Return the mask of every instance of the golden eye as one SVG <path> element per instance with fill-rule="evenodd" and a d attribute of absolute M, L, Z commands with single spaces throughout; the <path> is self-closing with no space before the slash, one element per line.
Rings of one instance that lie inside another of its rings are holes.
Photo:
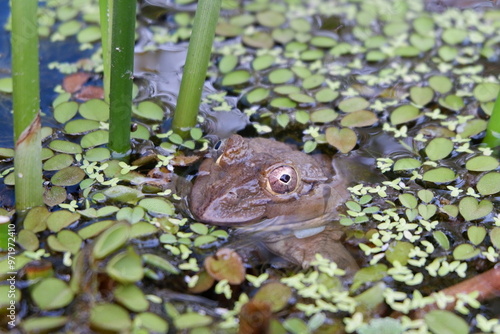
<path fill-rule="evenodd" d="M 277 167 L 276 167 L 269 172 L 267 176 L 267 186 L 268 190 L 274 193 L 281 194 L 286 194 L 295 191 L 297 187 L 298 183 L 298 175 L 295 169 L 288 165 L 282 165 Z"/>

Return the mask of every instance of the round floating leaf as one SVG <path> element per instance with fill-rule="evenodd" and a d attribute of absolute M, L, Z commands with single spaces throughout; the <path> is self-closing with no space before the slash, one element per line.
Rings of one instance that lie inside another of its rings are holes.
<path fill-rule="evenodd" d="M 426 181 L 436 183 L 443 183 L 450 182 L 456 179 L 456 176 L 454 171 L 448 168 L 444 167 L 440 167 L 438 168 L 432 169 L 428 171 L 423 174 L 423 180 Z"/>
<path fill-rule="evenodd" d="M 315 36 L 310 40 L 310 44 L 313 46 L 321 48 L 330 48 L 336 45 L 337 43 L 338 42 L 334 39 L 330 37 L 326 36 Z"/>
<path fill-rule="evenodd" d="M 398 261 L 400 265 L 406 266 L 408 262 L 410 252 L 415 248 L 411 243 L 403 241 L 396 241 L 395 243 L 391 244 L 389 248 L 385 252 L 386 259 L 391 263 Z"/>
<path fill-rule="evenodd" d="M 459 209 L 460 213 L 466 220 L 470 221 L 482 218 L 490 214 L 493 209 L 493 204 L 487 200 L 483 200 L 479 202 L 473 197 L 469 196 L 461 199 L 459 203 Z"/>
<path fill-rule="evenodd" d="M 325 133 L 327 142 L 331 145 L 338 149 L 341 153 L 347 153 L 352 150 L 355 146 L 357 142 L 357 137 L 356 133 L 352 130 L 348 128 L 341 128 L 341 129 L 334 127 L 327 128 Z"/>
<path fill-rule="evenodd" d="M 256 17 L 259 24 L 264 25 L 262 26 L 273 27 L 272 28 L 281 26 L 286 20 L 285 16 L 282 13 L 270 10 L 269 11 L 265 11 L 257 13 Z"/>
<path fill-rule="evenodd" d="M 441 231 L 434 231 L 433 233 L 433 237 L 444 250 L 449 250 L 450 246 L 450 243 L 445 233 Z"/>
<path fill-rule="evenodd" d="M 390 116 L 390 120 L 393 125 L 397 125 L 409 122 L 414 120 L 420 117 L 421 116 L 420 111 L 419 109 L 412 105 L 403 105 L 393 110 Z"/>
<path fill-rule="evenodd" d="M 310 116 L 310 120 L 314 123 L 327 123 L 331 122 L 336 119 L 338 115 L 333 109 L 325 108 L 323 109 L 319 109 L 312 112 Z"/>
<path fill-rule="evenodd" d="M 428 203 L 434 198 L 434 193 L 433 195 L 432 191 L 425 189 L 423 189 L 418 191 L 418 196 L 423 202 Z"/>
<path fill-rule="evenodd" d="M 69 101 L 71 102 L 63 102 L 58 105 L 54 108 L 54 117 L 58 123 L 65 123 L 70 120 L 75 116 L 77 112 L 79 107 L 77 103 L 73 101 Z"/>
<path fill-rule="evenodd" d="M 272 32 L 272 38 L 278 42 L 282 44 L 285 44 L 291 41 L 294 37 L 296 33 L 291 29 L 287 28 L 286 29 L 282 29 L 278 28 L 279 29 L 274 29 Z"/>
<path fill-rule="evenodd" d="M 480 83 L 475 87 L 473 92 L 474 96 L 478 101 L 482 102 L 486 102 L 491 101 L 497 98 L 499 94 L 500 90 L 500 85 L 495 83 Z"/>
<path fill-rule="evenodd" d="M 75 185 L 80 183 L 86 175 L 84 171 L 80 168 L 75 166 L 71 166 L 62 169 L 52 176 L 51 181 L 52 185 L 63 186 L 70 186 Z"/>
<path fill-rule="evenodd" d="M 288 124 L 290 120 L 290 118 L 288 114 L 284 113 L 285 114 L 281 114 L 276 117 L 276 120 L 281 127 L 285 128 Z"/>
<path fill-rule="evenodd" d="M 294 93 L 298 93 L 302 90 L 298 87 L 293 85 L 282 85 L 274 88 L 273 90 L 278 94 L 286 95 Z"/>
<path fill-rule="evenodd" d="M 333 89 L 328 88 L 324 88 L 315 93 L 315 98 L 318 102 L 325 103 L 330 102 L 334 100 L 338 97 L 339 93 L 336 91 L 331 90 Z"/>
<path fill-rule="evenodd" d="M 134 319 L 134 323 L 140 324 L 140 328 L 145 330 L 149 333 L 167 333 L 169 328 L 168 322 L 159 316 L 153 313 L 149 312 L 144 312 L 146 313 L 141 313 L 137 315 Z"/>
<path fill-rule="evenodd" d="M 102 161 L 109 160 L 111 156 L 110 150 L 104 147 L 100 147 L 96 148 L 93 148 L 86 151 L 84 155 L 84 158 L 90 162 L 97 162 Z"/>
<path fill-rule="evenodd" d="M 240 284 L 244 281 L 245 275 L 245 269 L 241 257 L 234 251 L 230 249 L 226 248 L 220 248 L 214 256 L 207 257 L 204 262 L 204 266 L 207 271 L 214 279 L 219 280 L 227 280 L 229 284 Z"/>
<path fill-rule="evenodd" d="M 44 194 L 43 195 L 44 199 L 44 203 L 48 206 L 54 206 L 62 203 L 66 200 L 67 196 L 67 193 L 65 188 L 57 186 L 53 186 L 45 190 Z"/>
<path fill-rule="evenodd" d="M 355 291 L 364 284 L 368 282 L 375 282 L 381 280 L 387 276 L 387 266 L 384 264 L 376 264 L 362 268 L 356 272 L 354 276 L 353 281 L 351 288 L 351 291 Z"/>
<path fill-rule="evenodd" d="M 365 99 L 361 97 L 353 97 L 341 101 L 338 106 L 340 110 L 346 113 L 348 113 L 356 111 L 365 109 L 369 106 L 369 102 Z"/>
<path fill-rule="evenodd" d="M 64 228 L 70 225 L 80 219 L 80 214 L 71 212 L 66 210 L 59 210 L 61 211 L 56 211 L 50 214 L 47 219 L 47 225 L 50 230 L 54 232 L 58 232 Z"/>
<path fill-rule="evenodd" d="M 256 71 L 260 71 L 268 68 L 272 65 L 273 65 L 276 60 L 275 56 L 268 54 L 260 56 L 259 56 L 255 58 L 252 62 L 252 68 Z"/>
<path fill-rule="evenodd" d="M 453 142 L 449 139 L 445 138 L 434 138 L 426 145 L 425 151 L 429 159 L 434 161 L 443 159 L 447 157 L 452 151 L 454 146 Z"/>
<path fill-rule="evenodd" d="M 421 166 L 421 162 L 420 161 L 413 158 L 404 158 L 397 160 L 393 166 L 393 170 L 396 171 L 405 170 L 409 170 L 417 168 Z"/>
<path fill-rule="evenodd" d="M 419 55 L 421 51 L 417 48 L 413 46 L 399 46 L 401 47 L 397 47 L 394 52 L 396 56 L 397 55 L 403 57 L 415 57 Z"/>
<path fill-rule="evenodd" d="M 0 148 L 0 159 L 9 158 L 13 158 L 15 153 L 16 152 L 12 149 L 8 148 Z"/>
<path fill-rule="evenodd" d="M 94 25 L 87 27 L 80 31 L 77 35 L 77 39 L 79 43 L 90 43 L 95 42 L 101 39 L 101 33 L 100 28 Z"/>
<path fill-rule="evenodd" d="M 87 101 L 80 105 L 79 109 L 79 113 L 86 119 L 105 122 L 109 120 L 109 107 L 107 103 L 101 100 L 96 99 L 92 99 Z"/>
<path fill-rule="evenodd" d="M 434 47 L 435 43 L 435 38 L 432 36 L 424 36 L 417 34 L 412 34 L 410 37 L 410 42 L 417 50 L 425 52 L 430 50 Z"/>
<path fill-rule="evenodd" d="M 416 104 L 420 106 L 424 106 L 431 102 L 434 96 L 434 91 L 429 87 L 412 87 L 410 90 L 410 96 L 412 101 Z"/>
<path fill-rule="evenodd" d="M 300 59 L 306 61 L 312 61 L 320 59 L 322 59 L 324 55 L 324 51 L 320 50 L 306 50 L 300 54 Z"/>
<path fill-rule="evenodd" d="M 293 93 L 295 94 L 290 94 L 289 97 L 292 100 L 300 104 L 311 104 L 315 102 L 314 98 L 311 97 L 305 94 L 299 93 Z"/>
<path fill-rule="evenodd" d="M 74 35 L 80 31 L 81 29 L 82 23 L 76 20 L 72 20 L 64 22 L 60 25 L 59 24 L 57 31 L 63 36 L 69 36 Z"/>
<path fill-rule="evenodd" d="M 267 98 L 269 96 L 270 92 L 269 90 L 261 87 L 258 87 L 249 92 L 245 94 L 245 97 L 250 104 L 255 104 L 261 102 Z"/>
<path fill-rule="evenodd" d="M 311 24 L 307 19 L 303 18 L 294 18 L 296 19 L 292 19 L 289 23 L 291 28 L 296 31 L 299 32 L 309 32 L 311 29 Z"/>
<path fill-rule="evenodd" d="M 253 47 L 257 49 L 269 49 L 273 47 L 274 46 L 274 42 L 273 37 L 272 37 L 267 33 L 262 31 L 258 31 L 250 35 L 244 35 L 242 39 L 243 43 L 247 45 L 248 46 Z"/>
<path fill-rule="evenodd" d="M 395 21 L 385 25 L 383 29 L 384 33 L 388 36 L 395 36 L 400 35 L 404 33 L 409 29 L 409 25 L 406 22 L 402 21 Z"/>
<path fill-rule="evenodd" d="M 142 257 L 146 264 L 153 266 L 162 270 L 167 273 L 178 274 L 180 271 L 173 265 L 170 262 L 163 258 L 157 255 L 151 254 L 143 254 Z"/>
<path fill-rule="evenodd" d="M 253 298 L 255 300 L 265 302 L 270 304 L 272 312 L 276 312 L 280 311 L 286 307 L 289 301 L 292 296 L 292 292 L 291 288 L 281 283 L 277 282 L 272 282 L 265 285 L 259 289 Z"/>
<path fill-rule="evenodd" d="M 439 103 L 443 106 L 449 109 L 457 111 L 464 107 L 464 103 L 462 98 L 456 95 L 452 94 L 447 96 L 444 99 L 442 98 L 439 99 Z"/>
<path fill-rule="evenodd" d="M 325 81 L 325 77 L 323 75 L 319 74 L 314 74 L 316 75 L 311 75 L 311 76 L 304 79 L 302 83 L 302 87 L 307 90 L 313 89 L 318 87 L 322 85 Z"/>
<path fill-rule="evenodd" d="M 72 154 L 75 154 L 82 153 L 82 149 L 80 145 L 66 141 L 60 140 L 54 140 L 49 143 L 49 147 L 53 150 L 57 152 Z"/>
<path fill-rule="evenodd" d="M 248 71 L 244 70 L 236 70 L 225 75 L 222 80 L 222 85 L 225 86 L 231 86 L 240 85 L 246 83 L 250 79 L 251 75 Z"/>
<path fill-rule="evenodd" d="M 445 212 L 447 214 L 452 217 L 457 217 L 458 215 L 459 210 L 457 206 L 455 205 L 444 205 L 441 209 L 441 211 Z"/>
<path fill-rule="evenodd" d="M 491 241 L 493 245 L 496 249 L 500 250 L 500 227 L 493 227 L 495 228 L 491 229 L 489 234 L 490 236 Z"/>
<path fill-rule="evenodd" d="M 449 62 L 453 61 L 458 55 L 458 50 L 454 47 L 449 46 L 447 45 L 443 45 L 445 46 L 441 46 L 438 50 L 438 53 L 439 55 L 444 61 Z"/>
<path fill-rule="evenodd" d="M 151 101 L 143 101 L 138 104 L 137 108 L 133 108 L 133 112 L 136 116 L 149 120 L 155 121 L 159 121 L 163 120 L 164 116 L 164 111 L 162 107 Z"/>
<path fill-rule="evenodd" d="M 418 211 L 421 216 L 424 220 L 428 220 L 433 216 L 434 216 L 437 211 L 437 206 L 433 204 L 419 204 L 418 207 Z"/>
<path fill-rule="evenodd" d="M 136 285 L 133 284 L 119 285 L 114 292 L 114 296 L 117 301 L 128 309 L 134 312 L 142 312 L 146 311 L 149 307 L 149 303 L 144 294 Z"/>
<path fill-rule="evenodd" d="M 72 164 L 74 160 L 72 155 L 64 154 L 57 154 L 52 157 L 46 161 L 43 165 L 43 169 L 47 171 L 51 171 L 63 169 L 63 168 L 68 167 Z"/>
<path fill-rule="evenodd" d="M 288 52 L 300 52 L 304 51 L 308 49 L 308 45 L 305 43 L 294 41 L 295 42 L 291 42 L 286 45 L 285 50 Z"/>
<path fill-rule="evenodd" d="M 499 165 L 499 161 L 495 158 L 491 156 L 477 156 L 470 159 L 466 162 L 466 168 L 471 171 L 490 171 L 496 169 Z"/>
<path fill-rule="evenodd" d="M 24 249 L 30 251 L 36 251 L 39 247 L 39 241 L 35 233 L 30 230 L 25 229 L 21 229 L 23 230 L 20 230 L 17 236 L 17 243 Z"/>
<path fill-rule="evenodd" d="M 215 32 L 217 36 L 231 37 L 235 37 L 239 35 L 244 31 L 243 28 L 231 23 L 218 21 Z M 191 31 L 190 28 L 189 31 Z"/>
<path fill-rule="evenodd" d="M 115 280 L 121 283 L 133 283 L 138 281 L 142 279 L 144 275 L 144 270 L 143 270 L 141 257 L 130 247 L 126 252 L 122 252 L 114 256 L 108 263 L 106 267 L 106 271 L 109 276 Z"/>
<path fill-rule="evenodd" d="M 238 57 L 234 55 L 224 55 L 226 56 L 222 57 L 219 63 L 219 69 L 221 73 L 227 73 L 231 71 L 235 68 L 238 63 Z"/>
<path fill-rule="evenodd" d="M 134 188 L 129 187 L 121 185 L 118 185 L 113 187 L 105 189 L 103 192 L 104 195 L 110 199 L 113 200 L 126 203 L 135 204 L 140 199 L 144 197 L 144 194 L 140 191 Z"/>
<path fill-rule="evenodd" d="M 454 45 L 463 42 L 467 36 L 467 31 L 463 29 L 457 28 L 448 28 L 442 33 L 442 37 L 443 41 L 451 45 Z"/>
<path fill-rule="evenodd" d="M 90 321 L 93 327 L 96 327 L 102 330 L 108 331 L 119 332 L 125 332 L 129 330 L 132 324 L 130 317 L 129 312 L 123 308 L 117 305 L 108 303 L 102 303 L 94 306 L 91 310 Z"/>
<path fill-rule="evenodd" d="M 45 224 L 47 219 L 51 214 L 46 207 L 41 206 L 35 207 L 30 210 L 29 211 L 26 216 L 23 223 L 23 228 L 31 231 L 35 233 L 41 232 L 46 229 L 47 225 Z"/>
<path fill-rule="evenodd" d="M 467 231 L 467 235 L 470 241 L 475 245 L 479 245 L 484 239 L 486 235 L 486 229 L 482 226 L 470 226 Z"/>
<path fill-rule="evenodd" d="M 295 117 L 296 121 L 302 124 L 304 124 L 308 122 L 310 118 L 308 113 L 307 112 L 302 110 L 299 110 L 295 112 Z"/>
<path fill-rule="evenodd" d="M 477 189 L 481 195 L 485 196 L 488 195 L 496 194 L 496 193 L 500 192 L 500 173 L 496 172 L 491 172 L 482 176 L 479 180 L 477 184 Z"/>
<path fill-rule="evenodd" d="M 288 69 L 280 68 L 282 69 L 277 69 L 272 71 L 269 75 L 269 81 L 273 84 L 282 84 L 290 81 L 293 79 L 294 75 L 292 71 Z"/>
<path fill-rule="evenodd" d="M 64 129 L 65 132 L 69 134 L 80 134 L 99 129 L 100 128 L 100 124 L 98 121 L 82 119 L 76 119 L 78 120 L 73 120 L 65 124 Z"/>
<path fill-rule="evenodd" d="M 457 129 L 457 132 L 464 138 L 471 137 L 476 135 L 484 131 L 487 127 L 487 123 L 485 120 L 479 119 L 473 119 L 464 124 L 464 126 Z"/>
<path fill-rule="evenodd" d="M 270 105 L 275 108 L 284 109 L 291 109 L 296 107 L 297 105 L 297 103 L 296 103 L 287 97 L 282 97 L 278 98 L 275 98 L 271 100 Z"/>
<path fill-rule="evenodd" d="M 58 332 L 57 329 L 65 325 L 68 321 L 68 317 L 64 316 L 55 316 L 51 315 L 46 317 L 36 317 L 24 318 L 23 321 L 19 324 L 22 329 L 27 333 L 48 333 L 52 332 L 53 333 Z"/>
<path fill-rule="evenodd" d="M 116 221 L 108 220 L 104 220 L 102 221 L 96 222 L 83 228 L 78 231 L 78 233 L 82 239 L 87 239 L 92 238 L 96 236 L 113 225 Z"/>
<path fill-rule="evenodd" d="M 432 310 L 426 314 L 424 318 L 427 325 L 434 334 L 465 334 L 469 333 L 469 326 L 465 320 L 453 313 L 449 311 L 443 310 Z"/>
<path fill-rule="evenodd" d="M 109 140 L 109 132 L 106 130 L 96 130 L 98 131 L 91 132 L 83 136 L 80 143 L 82 148 L 88 148 L 98 146 L 105 144 L 107 144 Z"/>
<path fill-rule="evenodd" d="M 0 78 L 0 92 L 7 93 L 12 93 L 12 78 L 10 77 L 3 77 L 5 78 Z"/>
<path fill-rule="evenodd" d="M 473 246 L 469 244 L 461 244 L 454 249 L 453 253 L 453 257 L 457 260 L 465 260 L 470 259 L 480 254 L 480 249 L 477 249 Z"/>
<path fill-rule="evenodd" d="M 173 320 L 174 325 L 176 329 L 181 331 L 185 329 L 195 328 L 200 327 L 206 326 L 212 323 L 213 321 L 212 317 L 198 313 L 194 312 L 187 312 L 176 316 Z"/>
<path fill-rule="evenodd" d="M 173 214 L 174 212 L 174 208 L 172 203 L 165 199 L 158 197 L 154 198 L 150 198 L 142 199 L 139 203 L 138 205 L 142 207 L 152 214 L 166 215 L 168 216 Z"/>
<path fill-rule="evenodd" d="M 341 121 L 341 125 L 345 127 L 363 127 L 370 126 L 378 122 L 378 119 L 375 113 L 365 110 L 358 110 L 360 111 L 355 111 L 343 117 Z"/>
<path fill-rule="evenodd" d="M 58 242 L 62 245 L 70 252 L 74 255 L 75 254 L 80 250 L 82 244 L 82 240 L 80 236 L 74 232 L 69 230 L 62 230 L 57 234 L 57 238 Z"/>
<path fill-rule="evenodd" d="M 107 256 L 115 251 L 124 245 L 129 238 L 130 228 L 130 224 L 123 222 L 119 222 L 109 228 L 105 231 L 98 237 L 94 243 L 93 250 L 93 257 L 97 259 L 101 259 Z"/>
<path fill-rule="evenodd" d="M 38 283 L 32 288 L 31 292 L 31 296 L 36 305 L 43 310 L 52 310 L 61 308 L 67 306 L 73 300 L 74 294 L 73 292 L 65 282 L 59 279 L 50 277 L 43 280 Z"/>
<path fill-rule="evenodd" d="M 387 55 L 380 51 L 374 50 L 372 50 L 366 53 L 366 60 L 370 62 L 374 62 L 381 61 L 387 58 Z"/>
<path fill-rule="evenodd" d="M 438 92 L 442 94 L 448 93 L 452 88 L 452 83 L 450 79 L 444 76 L 434 76 L 430 78 L 429 79 L 429 84 L 431 88 Z"/>
<path fill-rule="evenodd" d="M 434 21 L 431 17 L 425 16 L 420 16 L 413 21 L 413 26 L 415 30 L 416 31 L 420 34 L 422 35 L 426 35 L 433 31 L 434 29 Z"/>
<path fill-rule="evenodd" d="M 407 193 L 403 194 L 402 194 L 398 197 L 402 205 L 408 208 L 412 209 L 417 207 L 418 201 L 417 203 L 417 198 L 411 194 Z"/>

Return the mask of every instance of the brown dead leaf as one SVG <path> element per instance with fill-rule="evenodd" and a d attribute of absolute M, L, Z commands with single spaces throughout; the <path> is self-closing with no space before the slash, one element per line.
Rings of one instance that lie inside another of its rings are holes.
<path fill-rule="evenodd" d="M 79 93 L 75 94 L 75 98 L 85 101 L 92 99 L 103 99 L 104 97 L 104 91 L 102 87 L 89 85 L 90 86 L 87 86 L 83 87 Z"/>
<path fill-rule="evenodd" d="M 241 258 L 234 250 L 227 248 L 220 248 L 214 256 L 206 257 L 204 264 L 206 270 L 213 278 L 220 281 L 226 279 L 229 284 L 237 285 L 243 283 L 245 276 L 245 269 Z"/>
<path fill-rule="evenodd" d="M 80 90 L 84 84 L 88 81 L 92 74 L 83 72 L 78 72 L 69 75 L 64 78 L 63 81 L 62 86 L 65 91 L 70 93 L 74 93 Z"/>
<path fill-rule="evenodd" d="M 242 307 L 240 312 L 239 319 L 240 324 L 238 334 L 264 334 L 269 333 L 269 328 L 271 316 L 272 316 L 271 307 L 267 302 L 259 301 L 255 300 L 251 300 Z"/>

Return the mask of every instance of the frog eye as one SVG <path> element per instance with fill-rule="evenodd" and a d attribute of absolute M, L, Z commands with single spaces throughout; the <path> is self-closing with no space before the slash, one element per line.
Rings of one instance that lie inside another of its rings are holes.
<path fill-rule="evenodd" d="M 269 172 L 267 176 L 267 183 L 266 185 L 269 191 L 279 194 L 286 194 L 295 191 L 297 187 L 298 183 L 298 175 L 296 171 L 292 166 L 286 165 L 281 165 L 276 167 Z"/>

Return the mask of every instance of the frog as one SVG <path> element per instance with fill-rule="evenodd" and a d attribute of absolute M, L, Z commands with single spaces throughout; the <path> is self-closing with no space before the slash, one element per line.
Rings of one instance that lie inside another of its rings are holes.
<path fill-rule="evenodd" d="M 200 166 L 188 199 L 190 211 L 195 220 L 208 224 L 233 228 L 241 234 L 251 235 L 260 242 L 271 252 L 292 263 L 307 267 L 317 258 L 317 254 L 337 263 L 338 267 L 349 272 L 357 271 L 358 266 L 354 258 L 341 242 L 344 234 L 338 223 L 341 207 L 351 197 L 348 188 L 349 179 L 339 166 L 323 155 L 310 155 L 298 150 L 292 145 L 266 138 L 245 138 L 234 133 L 223 142 L 213 156 L 203 160 Z"/>

